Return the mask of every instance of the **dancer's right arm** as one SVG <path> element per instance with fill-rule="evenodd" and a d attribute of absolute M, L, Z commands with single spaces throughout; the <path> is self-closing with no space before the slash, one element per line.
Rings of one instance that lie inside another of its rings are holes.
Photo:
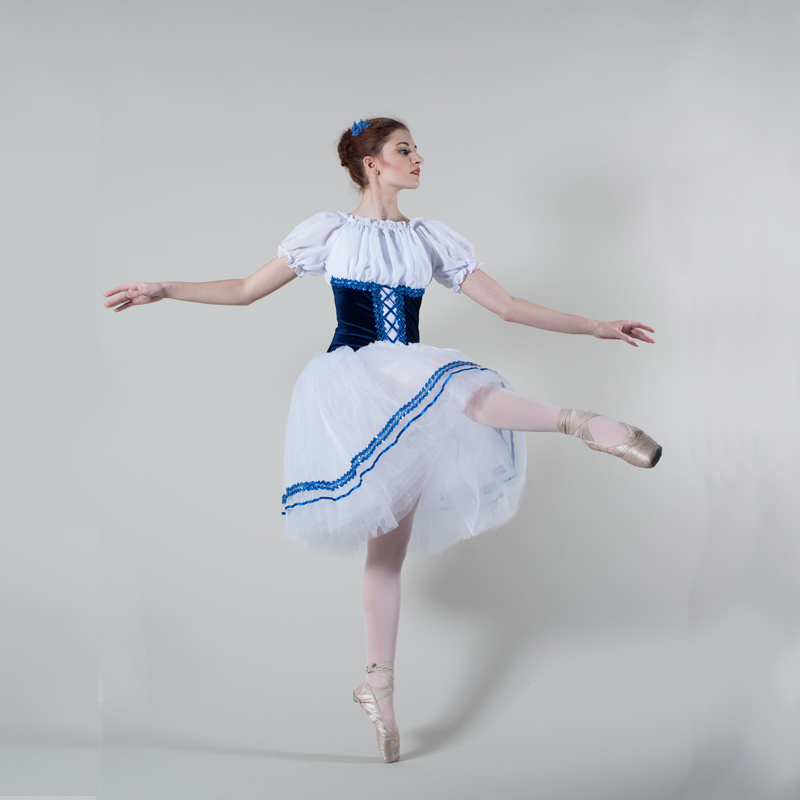
<path fill-rule="evenodd" d="M 165 298 L 210 304 L 233 305 L 248 305 L 272 293 L 297 277 L 297 272 L 287 267 L 288 257 L 277 257 L 246 278 L 240 279 L 228 279 L 206 282 L 181 282 L 137 283 L 124 284 L 104 293 L 105 298 L 120 295 L 105 302 L 105 307 L 120 311 L 135 305 L 142 305 L 155 302 Z"/>

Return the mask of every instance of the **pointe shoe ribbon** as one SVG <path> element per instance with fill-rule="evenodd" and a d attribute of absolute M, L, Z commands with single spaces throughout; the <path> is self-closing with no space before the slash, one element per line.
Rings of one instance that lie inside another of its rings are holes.
<path fill-rule="evenodd" d="M 394 677 L 393 662 L 384 662 L 379 664 L 375 663 L 366 667 L 366 672 L 377 674 L 384 678 L 388 682 L 388 686 L 384 687 L 372 687 L 372 690 L 377 700 L 383 699 L 394 691 Z"/>
<path fill-rule="evenodd" d="M 590 442 L 594 442 L 590 432 L 585 424 L 591 419 L 600 415 L 596 413 L 588 411 L 577 411 L 574 420 L 571 417 L 573 409 L 562 408 L 559 413 L 557 421 L 558 430 L 567 435 L 573 435 L 580 428 L 585 425 L 584 429 L 580 432 L 579 437 L 585 441 Z"/>
<path fill-rule="evenodd" d="M 570 419 L 573 409 L 562 408 L 558 414 L 557 425 L 559 431 L 568 435 L 573 435 L 577 432 L 586 445 L 592 449 L 618 457 L 635 466 L 645 468 L 653 468 L 662 456 L 662 446 L 637 427 L 624 423 L 630 432 L 629 438 L 623 443 L 609 446 L 601 445 L 595 442 L 588 428 L 588 420 L 601 415 L 588 411 L 576 411 L 574 420 Z"/>

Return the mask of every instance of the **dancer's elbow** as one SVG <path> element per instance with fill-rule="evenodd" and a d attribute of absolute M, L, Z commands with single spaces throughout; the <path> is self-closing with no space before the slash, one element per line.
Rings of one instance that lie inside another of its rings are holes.
<path fill-rule="evenodd" d="M 496 312 L 501 319 L 507 322 L 516 322 L 516 313 L 517 309 L 516 304 L 517 297 L 509 296 L 507 300 L 500 304 Z"/>

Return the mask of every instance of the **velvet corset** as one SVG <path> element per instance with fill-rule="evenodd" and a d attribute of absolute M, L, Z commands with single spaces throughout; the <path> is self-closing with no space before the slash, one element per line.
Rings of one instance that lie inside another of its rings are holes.
<path fill-rule="evenodd" d="M 385 340 L 402 344 L 416 343 L 420 342 L 419 327 L 419 314 L 424 288 L 413 288 L 405 286 L 390 286 L 378 283 L 332 277 L 330 283 L 334 296 L 337 318 L 337 327 L 327 353 L 346 345 L 356 350 L 375 341 Z"/>

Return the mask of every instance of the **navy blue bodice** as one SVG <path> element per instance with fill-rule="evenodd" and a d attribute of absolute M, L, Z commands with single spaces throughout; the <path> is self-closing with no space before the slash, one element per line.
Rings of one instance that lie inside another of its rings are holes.
<path fill-rule="evenodd" d="M 338 324 L 327 353 L 345 344 L 355 350 L 375 341 L 384 340 L 405 344 L 419 343 L 419 311 L 425 289 L 402 286 L 393 287 L 377 283 L 332 277 L 330 283 L 333 290 Z"/>

